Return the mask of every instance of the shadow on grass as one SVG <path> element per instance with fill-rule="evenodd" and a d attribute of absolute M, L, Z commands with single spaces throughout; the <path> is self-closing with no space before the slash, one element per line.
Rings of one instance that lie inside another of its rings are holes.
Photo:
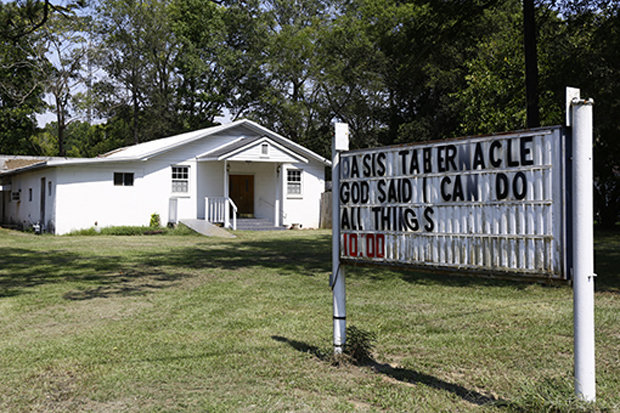
<path fill-rule="evenodd" d="M 374 371 L 396 381 L 409 384 L 421 384 L 439 390 L 450 392 L 470 403 L 481 406 L 488 405 L 492 405 L 498 407 L 509 406 L 506 401 L 482 394 L 476 391 L 468 389 L 460 385 L 444 381 L 436 377 L 410 369 L 393 367 L 388 364 L 379 363 L 373 359 L 364 364 L 369 367 Z M 276 341 L 285 343 L 300 352 L 312 354 L 324 362 L 331 358 L 326 352 L 315 346 L 302 342 L 275 335 L 271 338 Z"/>
<path fill-rule="evenodd" d="M 65 298 L 75 300 L 140 294 L 174 285 L 174 281 L 214 269 L 231 271 L 256 268 L 269 269 L 281 276 L 319 276 L 327 279 L 331 270 L 331 235 L 327 233 L 314 236 L 283 234 L 270 234 L 248 239 L 239 239 L 228 241 L 198 238 L 190 247 L 167 246 L 163 237 L 160 251 L 142 251 L 137 249 L 124 256 L 107 255 L 105 250 L 100 252 L 79 252 L 63 250 L 56 251 L 52 250 L 43 251 L 39 248 L 0 248 L 0 255 L 3 264 L 0 268 L 0 297 L 22 294 L 32 287 L 62 282 L 75 281 L 83 283 L 77 290 L 66 294 Z M 357 267 L 348 273 L 347 277 L 382 280 L 398 278 L 411 283 L 431 285 L 473 286 L 496 286 L 509 285 L 517 289 L 526 288 L 529 283 L 472 276 L 458 276 L 403 269 Z M 617 269 L 620 265 L 620 235 L 614 234 L 597 237 L 596 246 L 598 279 L 597 291 L 620 292 L 620 276 Z"/>
<path fill-rule="evenodd" d="M 594 244 L 595 254 L 595 271 L 598 275 L 596 279 L 596 291 L 603 292 L 610 292 L 620 294 L 620 231 L 611 231 L 597 230 L 595 233 L 595 240 Z"/>
<path fill-rule="evenodd" d="M 0 297 L 14 296 L 26 293 L 28 289 L 43 285 L 50 285 L 58 283 L 75 282 L 84 283 L 80 289 L 66 293 L 63 297 L 72 300 L 80 300 L 117 295 L 124 296 L 144 294 L 149 291 L 166 287 L 180 277 L 167 275 L 160 271 L 151 269 L 144 271 L 137 268 L 132 268 L 131 263 L 123 263 L 121 257 L 98 255 L 94 256 L 65 251 L 45 251 L 20 248 L 0 248 L 0 254 L 3 264 L 0 270 Z"/>

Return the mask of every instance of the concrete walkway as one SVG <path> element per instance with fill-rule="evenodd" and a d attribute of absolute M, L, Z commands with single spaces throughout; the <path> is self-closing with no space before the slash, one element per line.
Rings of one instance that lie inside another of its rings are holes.
<path fill-rule="evenodd" d="M 178 222 L 180 222 L 188 227 L 193 230 L 201 234 L 206 236 L 228 238 L 235 238 L 235 236 L 222 228 L 210 223 L 205 220 L 193 219 L 183 219 Z"/>

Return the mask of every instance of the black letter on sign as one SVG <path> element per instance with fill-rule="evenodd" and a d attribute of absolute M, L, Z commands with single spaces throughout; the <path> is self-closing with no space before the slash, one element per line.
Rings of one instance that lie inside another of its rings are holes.
<path fill-rule="evenodd" d="M 386 195 L 384 187 L 385 187 L 386 183 L 386 181 L 382 179 L 377 182 L 377 189 L 379 193 L 378 197 L 378 201 L 383 204 L 386 200 Z"/>
<path fill-rule="evenodd" d="M 508 194 L 508 180 L 507 176 L 503 173 L 498 173 L 496 177 L 496 195 L 498 200 L 501 200 L 506 198 Z"/>
<path fill-rule="evenodd" d="M 459 201 L 457 200 L 463 201 L 464 199 L 463 189 L 462 188 L 461 175 L 456 175 L 453 190 L 453 201 Z"/>
<path fill-rule="evenodd" d="M 424 210 L 424 216 L 427 222 L 427 223 L 424 227 L 424 229 L 428 232 L 429 232 L 433 231 L 434 227 L 434 223 L 432 215 L 433 215 L 434 211 L 432 207 L 426 207 Z"/>
<path fill-rule="evenodd" d="M 386 157 L 387 156 L 385 152 L 380 152 L 377 156 L 377 160 L 378 168 L 376 172 L 378 176 L 384 176 L 386 172 L 386 167 L 385 163 Z"/>
<path fill-rule="evenodd" d="M 417 149 L 413 149 L 412 156 L 410 166 L 409 174 L 413 174 L 414 173 L 419 174 L 418 156 Z"/>
<path fill-rule="evenodd" d="M 455 158 L 457 154 L 457 149 L 455 145 L 447 145 L 446 150 L 446 171 L 450 171 L 450 166 L 452 166 L 452 170 L 457 170 L 457 166 L 455 160 Z"/>
<path fill-rule="evenodd" d="M 419 224 L 414 210 L 407 207 L 404 211 L 404 216 L 406 225 L 410 230 L 414 231 L 418 231 L 419 227 Z"/>
<path fill-rule="evenodd" d="M 534 140 L 532 136 L 527 136 L 529 137 L 524 137 L 520 138 L 520 153 L 521 165 L 526 166 L 534 164 L 534 160 L 531 156 L 531 149 L 528 147 L 526 147 L 526 144 L 530 143 Z"/>
<path fill-rule="evenodd" d="M 438 172 L 445 172 L 446 170 L 445 166 L 444 165 L 445 158 L 444 157 L 444 150 L 447 148 L 444 146 L 438 146 L 437 149 L 437 158 Z"/>
<path fill-rule="evenodd" d="M 485 169 L 485 167 L 482 150 L 481 143 L 477 141 L 475 148 L 473 163 L 473 165 L 472 169 L 477 169 L 479 165 L 481 169 Z"/>
<path fill-rule="evenodd" d="M 510 167 L 518 166 L 519 164 L 518 160 L 513 160 L 512 153 L 512 145 L 513 139 L 509 139 L 507 143 L 508 144 L 507 151 L 507 165 Z"/>
<path fill-rule="evenodd" d="M 513 194 L 517 200 L 521 200 L 525 198 L 526 197 L 527 187 L 526 175 L 521 171 L 516 173 L 512 183 Z M 521 180 L 521 190 L 519 193 L 518 188 L 517 181 Z"/>
<path fill-rule="evenodd" d="M 351 229 L 349 220 L 348 215 L 348 209 L 344 209 L 342 210 L 341 225 L 341 229 Z"/>
<path fill-rule="evenodd" d="M 490 162 L 493 167 L 497 167 L 501 166 L 501 158 L 499 159 L 495 158 L 494 153 L 495 155 L 495 149 L 498 149 L 502 147 L 502 145 L 500 141 L 493 141 L 490 146 L 489 157 Z"/>
<path fill-rule="evenodd" d="M 443 177 L 440 184 L 441 194 L 442 197 L 444 201 L 450 201 L 451 199 L 451 195 L 445 191 L 445 185 L 443 184 L 448 184 L 452 183 L 450 177 L 446 176 L 444 177 Z"/>
<path fill-rule="evenodd" d="M 432 173 L 431 152 L 431 148 L 423 148 L 423 159 L 424 173 Z"/>
<path fill-rule="evenodd" d="M 371 159 L 371 155 L 369 154 L 364 154 L 362 159 L 363 167 L 363 176 L 368 178 L 371 174 L 371 167 L 370 163 Z"/>
<path fill-rule="evenodd" d="M 351 159 L 351 177 L 359 177 L 359 167 L 357 162 L 357 158 L 358 157 L 354 156 Z"/>
<path fill-rule="evenodd" d="M 349 182 L 345 182 L 341 184 L 340 189 L 340 203 L 345 204 L 349 202 L 349 193 L 348 189 L 349 189 Z"/>

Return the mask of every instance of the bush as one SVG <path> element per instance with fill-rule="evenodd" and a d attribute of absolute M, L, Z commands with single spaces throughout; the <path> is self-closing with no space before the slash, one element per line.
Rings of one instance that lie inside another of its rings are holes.
<path fill-rule="evenodd" d="M 154 212 L 151 216 L 150 220 L 149 227 L 154 228 L 159 228 L 161 225 L 160 217 L 159 214 L 155 213 Z"/>
<path fill-rule="evenodd" d="M 354 364 L 362 364 L 373 361 L 372 353 L 374 349 L 374 344 L 376 340 L 376 334 L 372 332 L 360 329 L 354 326 L 346 327 L 346 342 L 344 348 L 344 352 L 351 360 Z"/>
<path fill-rule="evenodd" d="M 156 230 L 150 226 L 119 226 L 103 227 L 98 231 L 92 228 L 74 231 L 66 235 L 75 236 L 90 236 L 94 235 L 123 236 L 150 235 L 157 235 L 161 234 L 166 235 L 178 235 L 182 236 L 193 235 L 198 235 L 196 232 L 184 225 L 179 225 L 175 228 L 165 228 L 161 227 Z"/>

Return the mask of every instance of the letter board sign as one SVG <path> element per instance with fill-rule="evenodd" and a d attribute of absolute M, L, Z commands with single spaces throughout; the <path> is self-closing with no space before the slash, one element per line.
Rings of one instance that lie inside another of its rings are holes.
<path fill-rule="evenodd" d="M 503 134 L 342 152 L 340 156 L 340 183 L 338 188 L 340 225 L 340 258 L 344 262 L 380 263 L 417 266 L 443 270 L 464 270 L 546 278 L 566 279 L 564 208 L 565 185 L 563 131 L 560 126 Z"/>

